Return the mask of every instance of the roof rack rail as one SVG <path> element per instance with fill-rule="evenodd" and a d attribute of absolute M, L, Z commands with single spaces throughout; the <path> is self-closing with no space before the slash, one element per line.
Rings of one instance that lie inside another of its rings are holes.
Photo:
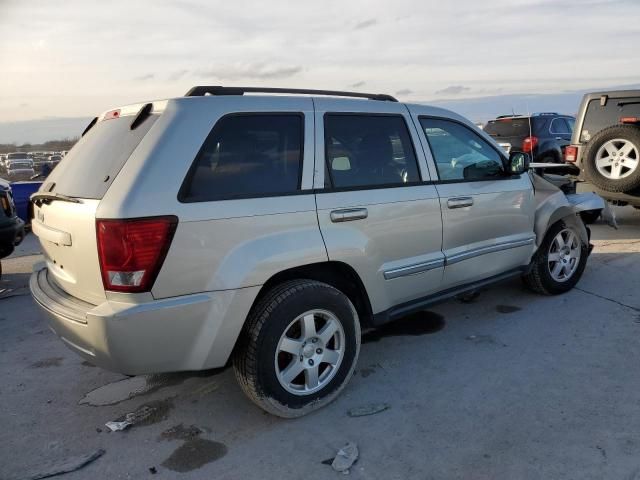
<path fill-rule="evenodd" d="M 390 95 L 384 94 L 376 94 L 356 92 L 306 89 L 282 88 L 248 87 L 234 87 L 212 86 L 195 86 L 188 91 L 184 96 L 203 96 L 208 94 L 217 96 L 230 95 L 243 95 L 246 93 L 259 93 L 296 94 L 319 95 L 361 98 L 380 101 L 384 101 L 399 102 L 396 98 Z"/>

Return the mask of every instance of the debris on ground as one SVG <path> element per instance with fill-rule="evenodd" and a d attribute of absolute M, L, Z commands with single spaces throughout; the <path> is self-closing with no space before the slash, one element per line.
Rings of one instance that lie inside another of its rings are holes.
<path fill-rule="evenodd" d="M 112 421 L 105 423 L 105 426 L 112 432 L 124 430 L 135 424 L 146 425 L 155 423 L 166 418 L 168 411 L 174 406 L 170 403 L 170 399 L 160 401 L 150 402 L 137 408 L 134 412 L 129 413 Z"/>
<path fill-rule="evenodd" d="M 345 474 L 349 474 L 349 470 L 352 465 L 357 461 L 359 454 L 358 448 L 356 444 L 352 442 L 349 442 L 339 450 L 336 455 L 331 465 L 334 470 Z"/>
<path fill-rule="evenodd" d="M 104 425 L 112 431 L 112 432 L 125 430 L 126 428 L 147 418 L 150 417 L 154 410 L 151 407 L 144 406 L 134 412 L 126 414 L 124 420 L 108 422 Z"/>
<path fill-rule="evenodd" d="M 120 431 L 124 430 L 133 424 L 133 423 L 127 420 L 123 421 L 119 421 L 121 422 L 113 421 L 112 421 L 105 423 L 105 426 L 112 432 Z M 126 415 L 130 415 L 132 414 L 128 414 Z"/>
<path fill-rule="evenodd" d="M 202 433 L 201 429 L 194 425 L 186 427 L 182 424 L 178 424 L 162 432 L 160 436 L 159 440 L 189 440 L 198 436 Z"/>
<path fill-rule="evenodd" d="M 348 416 L 353 417 L 357 417 L 373 415 L 382 412 L 391 408 L 390 404 L 386 403 L 374 403 L 363 406 L 353 408 L 347 411 Z"/>
<path fill-rule="evenodd" d="M 157 472 L 157 471 L 156 467 L 149 467 L 149 472 L 152 474 L 156 474 Z"/>
<path fill-rule="evenodd" d="M 102 448 L 92 453 L 74 457 L 70 457 L 59 462 L 55 462 L 41 467 L 39 472 L 30 474 L 24 477 L 20 477 L 30 480 L 37 480 L 44 479 L 76 471 L 88 465 L 106 453 Z"/>

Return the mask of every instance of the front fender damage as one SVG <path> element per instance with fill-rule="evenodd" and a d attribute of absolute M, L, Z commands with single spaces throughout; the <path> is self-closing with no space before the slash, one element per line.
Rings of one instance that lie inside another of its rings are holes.
<path fill-rule="evenodd" d="M 549 227 L 561 219 L 566 223 L 574 226 L 579 233 L 582 242 L 590 248 L 589 237 L 589 232 L 579 215 L 580 212 L 591 211 L 601 211 L 603 219 L 615 228 L 615 218 L 607 203 L 600 197 L 594 193 L 566 194 L 556 186 L 535 173 L 531 172 L 531 178 L 534 186 L 536 207 L 534 229 L 536 236 L 536 246 L 540 246 Z"/>

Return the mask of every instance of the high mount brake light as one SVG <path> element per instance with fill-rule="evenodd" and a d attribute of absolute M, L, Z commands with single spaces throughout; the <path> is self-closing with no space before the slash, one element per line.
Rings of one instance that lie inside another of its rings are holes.
<path fill-rule="evenodd" d="M 175 216 L 164 216 L 135 219 L 115 220 L 96 220 L 96 228 L 99 259 L 103 283 L 105 290 L 130 293 L 146 292 L 150 291 L 167 254 L 177 226 L 178 220 Z"/>
<path fill-rule="evenodd" d="M 104 114 L 103 120 L 105 120 L 116 119 L 120 117 L 120 109 L 116 109 L 108 112 Z"/>

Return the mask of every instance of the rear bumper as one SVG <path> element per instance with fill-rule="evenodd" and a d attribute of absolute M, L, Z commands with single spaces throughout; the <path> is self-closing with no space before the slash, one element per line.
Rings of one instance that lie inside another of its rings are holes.
<path fill-rule="evenodd" d="M 109 370 L 131 375 L 177 371 L 209 369 L 224 366 L 230 354 L 259 287 L 197 294 L 153 301 L 141 304 L 131 304 L 107 300 L 99 305 L 92 305 L 69 295 L 56 285 L 46 268 L 32 274 L 30 281 L 30 287 L 33 298 L 47 315 L 50 328 L 69 348 L 92 363 Z"/>

